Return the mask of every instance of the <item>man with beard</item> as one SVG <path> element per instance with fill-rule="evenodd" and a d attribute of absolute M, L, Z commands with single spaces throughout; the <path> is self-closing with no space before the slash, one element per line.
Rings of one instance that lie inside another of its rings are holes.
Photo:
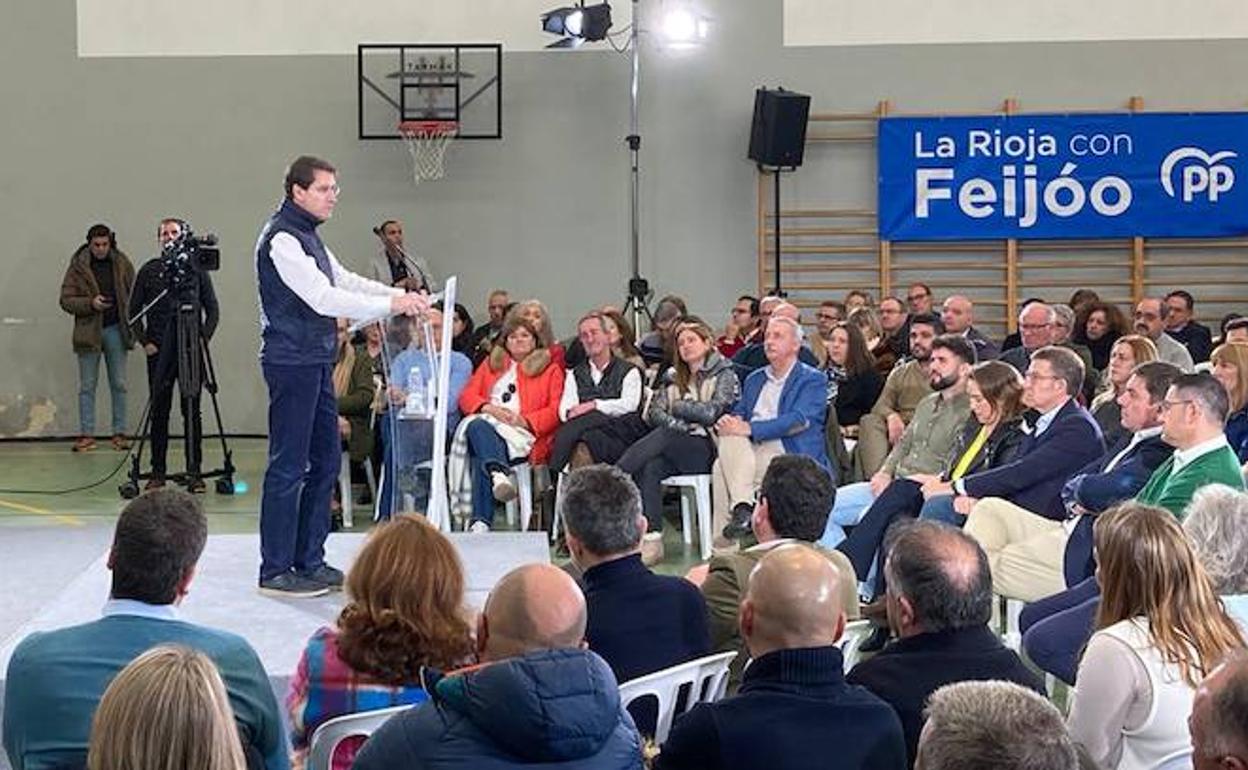
<path fill-rule="evenodd" d="M 1186 374 L 1194 371 L 1193 357 L 1184 345 L 1166 332 L 1168 307 L 1158 298 L 1144 298 L 1137 304 L 1134 315 L 1133 329 L 1136 333 L 1147 337 L 1152 340 L 1157 349 L 1158 359 L 1178 367 Z"/>
<path fill-rule="evenodd" d="M 859 441 L 855 453 L 855 467 L 859 474 L 857 478 L 868 478 L 880 468 L 891 448 L 896 446 L 920 401 L 930 393 L 928 365 L 934 337 L 945 332 L 941 320 L 933 315 L 913 317 L 910 322 L 910 360 L 896 365 L 889 374 L 882 391 L 870 413 L 862 417 L 859 424 Z"/>
<path fill-rule="evenodd" d="M 821 545 L 832 548 L 845 538 L 843 527 L 856 524 L 874 501 L 896 480 L 908 483 L 906 477 L 916 474 L 938 474 L 943 471 L 956 438 L 970 416 L 969 398 L 966 393 L 966 383 L 976 359 L 975 352 L 969 341 L 959 335 L 943 335 L 932 340 L 928 366 L 928 382 L 932 391 L 919 404 L 910 423 L 880 469 L 868 481 L 844 485 L 839 488 Z"/>

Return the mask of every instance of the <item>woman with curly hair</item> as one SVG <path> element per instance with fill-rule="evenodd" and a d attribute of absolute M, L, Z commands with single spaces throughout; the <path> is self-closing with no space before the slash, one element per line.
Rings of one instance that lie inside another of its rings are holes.
<path fill-rule="evenodd" d="M 423 519 L 404 514 L 375 529 L 357 556 L 344 585 L 348 600 L 334 628 L 321 628 L 310 639 L 297 666 L 287 699 L 295 770 L 303 767 L 313 732 L 326 721 L 341 715 L 425 701 L 429 697 L 420 684 L 421 668 L 453 669 L 473 660 L 472 634 L 464 606 L 465 579 L 460 561 L 449 541 Z M 332 770 L 349 769 L 363 739 L 345 741 L 334 752 Z"/>
<path fill-rule="evenodd" d="M 1096 300 L 1074 307 L 1076 315 L 1071 341 L 1088 347 L 1092 355 L 1093 367 L 1098 371 L 1104 371 L 1109 364 L 1112 346 L 1121 337 L 1130 333 L 1131 326 L 1126 317 L 1116 305 Z"/>
<path fill-rule="evenodd" d="M 1216 593 L 1212 581 L 1175 516 L 1165 509 L 1127 502 L 1100 515 L 1093 531 L 1102 596 L 1094 633 L 1079 665 L 1077 688 L 1067 722 L 1072 736 L 1102 768 L 1148 768 L 1190 767 L 1191 742 L 1186 723 L 1197 685 L 1230 652 L 1244 648 L 1244 637 Z"/>

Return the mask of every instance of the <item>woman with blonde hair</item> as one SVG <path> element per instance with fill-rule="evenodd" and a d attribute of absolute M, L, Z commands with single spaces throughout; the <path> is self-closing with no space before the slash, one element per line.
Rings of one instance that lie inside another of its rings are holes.
<path fill-rule="evenodd" d="M 93 718 L 87 761 L 88 770 L 245 770 L 246 764 L 236 723 L 224 683 L 214 663 L 202 652 L 178 645 L 160 645 L 140 655 L 119 672 L 103 694 Z"/>
<path fill-rule="evenodd" d="M 851 310 L 848 315 L 847 321 L 858 328 L 861 332 L 868 350 L 873 357 L 876 370 L 885 378 L 897 361 L 897 355 L 892 349 L 884 332 L 876 309 L 871 306 L 863 306 Z"/>
<path fill-rule="evenodd" d="M 1101 387 L 1089 406 L 1089 410 L 1101 429 L 1106 446 L 1113 446 L 1128 433 L 1121 425 L 1121 410 L 1118 399 L 1136 366 L 1143 363 L 1157 360 L 1157 348 L 1151 340 L 1141 335 L 1130 334 L 1119 338 L 1111 348 L 1108 367 L 1104 371 Z"/>
<path fill-rule="evenodd" d="M 563 345 L 556 339 L 549 311 L 541 301 L 536 299 L 529 299 L 515 305 L 508 315 L 514 313 L 531 324 L 541 342 L 541 347 L 547 350 L 561 368 L 566 368 L 566 351 Z M 501 331 L 494 349 L 501 343 L 504 338 Z"/>
<path fill-rule="evenodd" d="M 1078 668 L 1078 685 L 1067 722 L 1073 736 L 1102 768 L 1140 769 L 1190 767 L 1191 742 L 1186 723 L 1197 685 L 1229 653 L 1245 646 L 1240 629 L 1228 615 L 1196 553 L 1174 515 L 1164 509 L 1132 502 L 1120 505 L 1100 515 L 1093 531 L 1102 597 L 1093 634 Z"/>
<path fill-rule="evenodd" d="M 662 560 L 662 479 L 672 475 L 709 473 L 716 454 L 712 431 L 717 419 L 729 411 L 739 397 L 740 386 L 731 362 L 718 353 L 713 329 L 699 318 L 689 317 L 678 322 L 674 336 L 677 352 L 673 366 L 663 372 L 645 415 L 645 421 L 654 429 L 631 445 L 616 465 L 632 476 L 641 493 L 648 531 L 643 540 L 643 561 L 652 564 Z"/>
<path fill-rule="evenodd" d="M 1230 404 L 1230 413 L 1227 419 L 1224 431 L 1228 442 L 1248 472 L 1248 344 L 1240 343 L 1224 343 L 1216 348 L 1211 355 L 1212 373 L 1227 391 Z"/>
<path fill-rule="evenodd" d="M 424 519 L 403 514 L 374 529 L 355 560 L 344 582 L 347 601 L 334 628 L 321 628 L 308 641 L 291 682 L 287 702 L 296 770 L 303 766 L 314 730 L 331 718 L 357 712 L 423 702 L 429 697 L 421 686 L 420 672 L 425 665 L 443 671 L 472 661 L 473 643 L 464 603 L 465 580 L 459 559 L 451 543 Z M 333 770 L 346 770 L 363 740 L 342 743 L 333 756 Z"/>

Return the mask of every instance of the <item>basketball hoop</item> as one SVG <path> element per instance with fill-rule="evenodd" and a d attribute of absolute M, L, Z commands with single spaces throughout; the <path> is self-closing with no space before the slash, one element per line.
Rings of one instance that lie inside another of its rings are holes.
<path fill-rule="evenodd" d="M 451 120 L 409 120 L 398 123 L 398 132 L 406 144 L 413 162 L 413 183 L 418 184 L 423 180 L 434 180 L 442 178 L 445 174 L 444 161 L 446 149 L 458 134 L 458 122 Z"/>

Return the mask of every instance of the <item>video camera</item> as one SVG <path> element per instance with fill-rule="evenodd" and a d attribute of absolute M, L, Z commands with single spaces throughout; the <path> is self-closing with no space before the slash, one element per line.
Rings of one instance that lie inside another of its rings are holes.
<path fill-rule="evenodd" d="M 186 286 L 194 274 L 200 271 L 215 271 L 220 269 L 220 249 L 216 247 L 219 238 L 213 234 L 195 235 L 188 223 L 179 221 L 180 235 L 164 245 L 161 252 L 162 271 L 172 287 L 181 288 Z"/>

